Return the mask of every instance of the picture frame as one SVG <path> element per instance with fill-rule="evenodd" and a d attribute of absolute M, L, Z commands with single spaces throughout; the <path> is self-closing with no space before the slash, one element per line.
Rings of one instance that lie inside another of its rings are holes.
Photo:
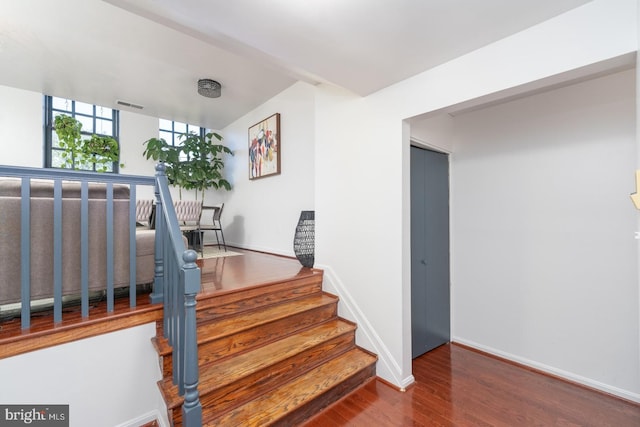
<path fill-rule="evenodd" d="M 281 145 L 280 114 L 276 113 L 248 128 L 249 179 L 252 180 L 280 174 L 281 172 Z"/>

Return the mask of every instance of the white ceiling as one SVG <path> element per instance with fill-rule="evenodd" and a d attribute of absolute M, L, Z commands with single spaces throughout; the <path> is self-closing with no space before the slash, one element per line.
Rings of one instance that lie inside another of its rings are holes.
<path fill-rule="evenodd" d="M 143 110 L 130 110 L 153 116 L 182 121 L 218 129 L 222 128 L 299 80 L 315 83 L 326 82 L 341 86 L 361 95 L 368 94 L 588 2 L 588 0 L 181 0 L 1 0 L 0 5 L 0 84 L 117 108 L 116 99 L 144 106 Z M 198 78 L 212 78 L 222 83 L 222 97 L 215 99 L 200 97 L 195 90 Z"/>

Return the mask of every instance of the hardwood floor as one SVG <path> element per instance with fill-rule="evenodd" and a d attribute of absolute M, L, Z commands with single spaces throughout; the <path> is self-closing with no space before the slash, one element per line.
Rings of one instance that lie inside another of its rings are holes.
<path fill-rule="evenodd" d="M 415 383 L 404 394 L 380 381 L 373 381 L 333 405 L 322 413 L 305 423 L 303 427 L 348 426 L 384 427 L 389 426 L 598 426 L 625 427 L 640 426 L 640 405 L 635 404 L 545 375 L 455 344 L 446 344 L 412 361 Z"/>
<path fill-rule="evenodd" d="M 413 361 L 413 372 L 416 382 L 404 394 L 378 380 L 373 380 L 305 423 L 304 427 L 349 426 L 383 427 L 390 426 L 613 426 L 617 427 L 640 426 L 640 406 L 614 397 L 553 378 L 455 344 L 442 346 Z M 202 293 L 225 294 L 241 287 L 250 288 L 269 282 L 298 276 L 304 271 L 297 260 L 230 248 L 244 255 L 198 261 L 202 271 Z M 11 321 L 0 325 L 0 349 L 5 350 L 11 346 L 6 343 L 21 336 L 46 333 L 46 329 L 63 330 L 77 323 L 98 322 L 100 318 L 108 318 L 108 324 L 113 324 L 118 315 L 102 313 L 102 309 L 97 305 L 92 311 L 92 320 L 82 320 L 76 315 L 69 315 L 61 325 L 52 325 L 50 318 L 36 319 L 31 331 L 22 331 Z M 154 316 L 161 314 L 158 308 L 149 305 L 147 296 L 140 295 L 138 308 L 132 311 Z M 126 305 L 116 310 L 122 314 L 132 314 Z M 80 338 L 70 333 L 70 340 Z M 8 356 L 0 351 L 0 358 Z"/>

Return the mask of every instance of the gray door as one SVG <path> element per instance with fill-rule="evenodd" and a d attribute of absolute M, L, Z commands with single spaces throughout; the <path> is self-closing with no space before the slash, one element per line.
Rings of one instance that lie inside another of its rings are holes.
<path fill-rule="evenodd" d="M 411 263 L 412 267 L 411 278 L 412 342 L 412 354 L 413 358 L 450 341 L 450 293 L 449 240 L 449 168 L 448 155 L 411 146 Z"/>

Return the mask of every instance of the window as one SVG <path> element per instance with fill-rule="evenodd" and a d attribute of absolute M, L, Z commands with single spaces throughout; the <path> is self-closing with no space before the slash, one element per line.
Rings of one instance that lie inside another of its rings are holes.
<path fill-rule="evenodd" d="M 164 139 L 169 144 L 174 146 L 181 145 L 180 135 L 191 133 L 196 133 L 196 134 L 204 137 L 205 129 L 198 126 L 163 119 L 159 119 L 159 138 Z"/>
<path fill-rule="evenodd" d="M 194 133 L 204 138 L 206 132 L 205 128 L 194 125 L 187 124 L 179 122 L 161 119 L 159 121 L 159 138 L 164 139 L 169 145 L 176 146 L 182 145 L 182 140 L 181 135 L 185 134 Z M 187 160 L 187 158 L 182 158 L 185 154 L 181 152 L 181 160 Z"/>
<path fill-rule="evenodd" d="M 109 108 L 51 96 L 45 96 L 45 167 L 60 168 L 64 163 L 62 159 L 62 153 L 64 149 L 60 147 L 58 139 L 54 129 L 54 121 L 55 117 L 62 114 L 72 116 L 82 123 L 82 134 L 88 137 L 94 134 L 112 137 L 119 142 L 119 111 Z M 93 163 L 76 166 L 76 169 L 95 171 L 97 166 Z M 118 173 L 118 163 L 115 162 L 107 168 L 107 172 Z"/>

